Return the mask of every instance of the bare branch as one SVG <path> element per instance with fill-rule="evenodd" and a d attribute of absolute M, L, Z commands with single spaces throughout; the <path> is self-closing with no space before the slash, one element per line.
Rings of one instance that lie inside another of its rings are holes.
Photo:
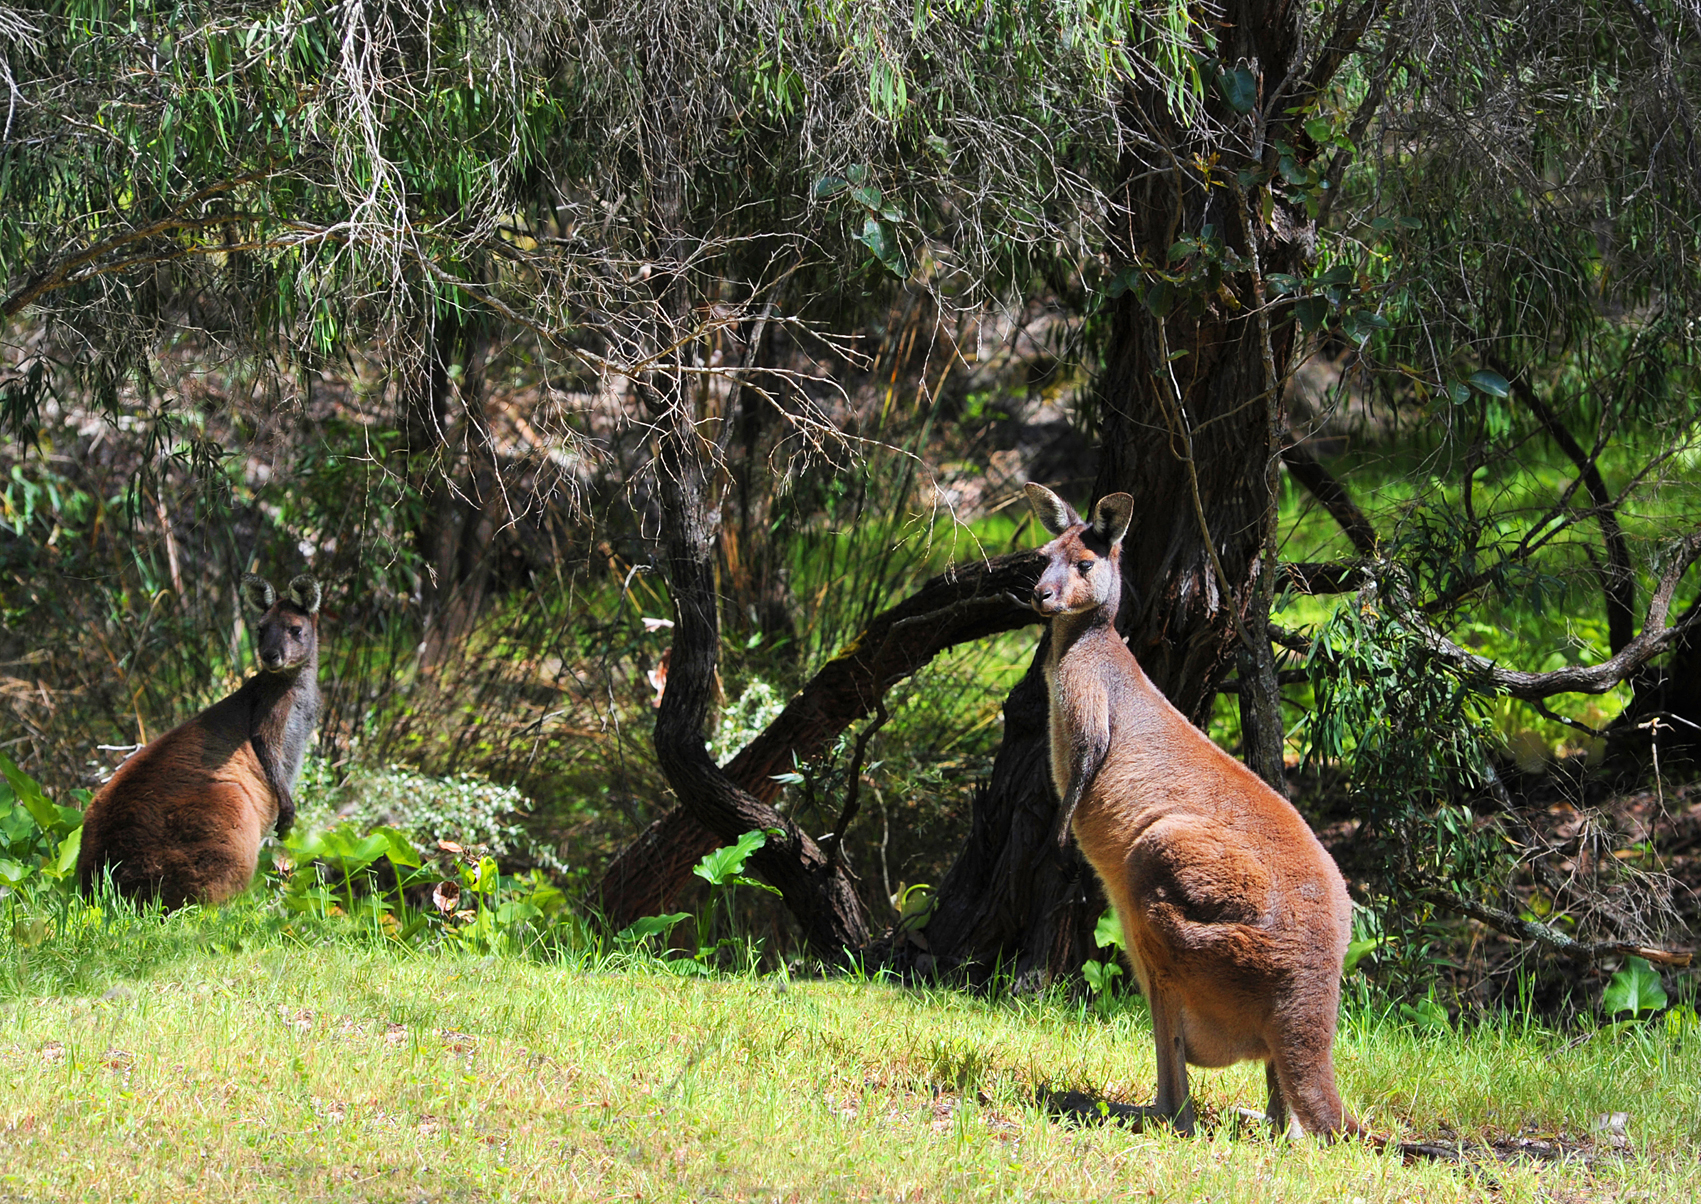
<path fill-rule="evenodd" d="M 1693 956 L 1691 952 L 1671 951 L 1617 941 L 1579 942 L 1550 926 L 1521 918 L 1503 910 L 1491 907 L 1439 887 L 1431 886 L 1418 891 L 1418 897 L 1451 912 L 1471 918 L 1514 938 L 1539 943 L 1567 957 L 1591 961 L 1614 956 L 1638 956 L 1652 963 L 1682 968 L 1690 965 Z"/>

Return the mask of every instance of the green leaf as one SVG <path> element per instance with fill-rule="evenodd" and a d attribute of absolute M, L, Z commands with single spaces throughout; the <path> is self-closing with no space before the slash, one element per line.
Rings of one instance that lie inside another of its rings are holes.
<path fill-rule="evenodd" d="M 9 887 L 17 887 L 33 873 L 32 869 L 14 860 L 0 858 L 0 883 Z"/>
<path fill-rule="evenodd" d="M 703 857 L 693 869 L 694 874 L 715 886 L 727 886 L 742 872 L 749 857 L 767 843 L 767 833 L 762 830 L 754 830 L 741 835 L 736 843 L 716 850 Z"/>
<path fill-rule="evenodd" d="M 1701 1032 L 1701 1018 L 1694 1008 L 1684 1005 L 1678 1005 L 1670 1009 L 1665 1016 L 1665 1025 L 1668 1036 L 1675 1041 L 1683 1041 Z"/>
<path fill-rule="evenodd" d="M 1508 397 L 1510 392 L 1510 384 L 1504 377 L 1492 371 L 1483 370 L 1475 373 L 1468 379 L 1468 383 L 1483 393 L 1502 398 Z"/>
<path fill-rule="evenodd" d="M 1304 122 L 1304 128 L 1308 136 L 1315 142 L 1321 145 L 1329 142 L 1332 132 L 1332 124 L 1325 118 L 1314 118 Z"/>
<path fill-rule="evenodd" d="M 665 934 L 680 922 L 690 918 L 690 912 L 682 912 L 662 915 L 642 917 L 615 935 L 617 941 L 634 941 L 656 935 Z"/>
<path fill-rule="evenodd" d="M 851 199 L 868 209 L 875 210 L 880 207 L 882 195 L 878 189 L 871 186 L 863 186 L 852 189 Z"/>
<path fill-rule="evenodd" d="M 1144 303 L 1150 312 L 1161 318 L 1166 316 L 1174 306 L 1174 288 L 1169 282 L 1160 280 L 1153 284 L 1144 298 Z"/>
<path fill-rule="evenodd" d="M 1638 1016 L 1641 1012 L 1657 1010 L 1666 1006 L 1668 998 L 1662 986 L 1660 976 L 1646 959 L 1630 956 L 1622 968 L 1611 977 L 1603 996 L 1603 1008 L 1611 1017 L 1626 1011 Z"/>
<path fill-rule="evenodd" d="M 1122 931 L 1114 909 L 1106 909 L 1096 923 L 1094 933 L 1095 944 L 1099 948 L 1115 947 L 1121 949 L 1125 949 Z"/>
<path fill-rule="evenodd" d="M 1279 160 L 1279 170 L 1288 183 L 1295 186 L 1303 186 L 1307 181 L 1307 173 L 1293 158 L 1287 155 L 1282 155 Z"/>
<path fill-rule="evenodd" d="M 1194 249 L 1194 245 L 1190 242 L 1183 239 L 1174 243 L 1169 249 L 1167 255 L 1168 262 L 1174 263 L 1186 258 Z"/>
<path fill-rule="evenodd" d="M 72 832 L 61 841 L 58 850 L 55 867 L 61 874 L 66 873 L 74 868 L 79 857 L 83 828 L 80 823 Z"/>
<path fill-rule="evenodd" d="M 826 175 L 817 180 L 813 188 L 813 194 L 816 200 L 827 200 L 839 195 L 851 187 L 850 182 L 842 177 L 834 175 Z"/>
<path fill-rule="evenodd" d="M 422 866 L 419 855 L 406 835 L 393 827 L 382 826 L 374 830 L 373 836 L 383 836 L 386 846 L 384 854 L 393 865 L 415 868 Z"/>
<path fill-rule="evenodd" d="M 1091 990 L 1096 994 L 1105 992 L 1122 972 L 1120 966 L 1114 963 L 1103 963 L 1090 961 L 1083 964 L 1082 973 Z"/>
<path fill-rule="evenodd" d="M 1402 1004 L 1400 1008 L 1402 1016 L 1422 1030 L 1451 1032 L 1451 1021 L 1446 1009 L 1431 996 L 1420 999 L 1415 1006 Z"/>
<path fill-rule="evenodd" d="M 865 222 L 859 238 L 890 271 L 899 276 L 908 276 L 908 266 L 895 234 L 888 225 L 876 218 L 870 216 Z"/>
<path fill-rule="evenodd" d="M 1251 71 L 1243 66 L 1220 72 L 1217 78 L 1217 85 L 1224 99 L 1236 113 L 1250 113 L 1257 103 L 1257 80 Z"/>
<path fill-rule="evenodd" d="M 1284 273 L 1271 273 L 1266 276 L 1266 281 L 1277 295 L 1284 295 L 1298 292 L 1302 286 L 1302 282 L 1299 277 Z"/>
<path fill-rule="evenodd" d="M 742 875 L 738 875 L 733 880 L 734 884 L 742 886 L 754 887 L 778 896 L 783 895 L 779 889 L 765 882 Z"/>
<path fill-rule="evenodd" d="M 1319 296 L 1308 296 L 1295 303 L 1295 313 L 1303 329 L 1309 332 L 1321 327 L 1327 316 L 1329 304 L 1326 298 Z"/>
<path fill-rule="evenodd" d="M 1343 976 L 1352 973 L 1366 956 L 1387 942 L 1387 937 L 1379 936 L 1350 942 L 1346 952 L 1343 967 Z"/>

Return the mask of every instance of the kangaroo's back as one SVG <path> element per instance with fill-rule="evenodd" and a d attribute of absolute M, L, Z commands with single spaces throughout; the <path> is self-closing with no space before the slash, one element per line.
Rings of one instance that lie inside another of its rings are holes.
<path fill-rule="evenodd" d="M 1159 1065 L 1157 1113 L 1190 1128 L 1185 1063 L 1218 1067 L 1253 1058 L 1267 1062 L 1271 1119 L 1313 1132 L 1357 1131 L 1336 1092 L 1332 1059 L 1342 962 L 1350 934 L 1351 904 L 1338 868 L 1292 805 L 1195 727 L 1153 686 L 1113 627 L 1120 590 L 1120 547 L 1132 513 L 1132 499 L 1121 493 L 1102 500 L 1090 525 L 1047 489 L 1031 484 L 1027 491 L 1036 513 L 1056 538 L 1042 550 L 1047 562 L 1034 592 L 1034 608 L 1052 620 L 1048 663 L 1052 776 L 1062 804 L 1060 839 L 1072 830 L 1120 919 L 1131 967 L 1151 1002 Z"/>

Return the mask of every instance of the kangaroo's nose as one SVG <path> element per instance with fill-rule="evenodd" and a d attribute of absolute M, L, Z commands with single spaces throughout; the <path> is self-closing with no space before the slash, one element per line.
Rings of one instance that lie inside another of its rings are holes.
<path fill-rule="evenodd" d="M 1053 591 L 1051 589 L 1041 585 L 1036 585 L 1032 591 L 1032 595 L 1034 603 L 1043 603 L 1049 600 L 1052 596 Z"/>
<path fill-rule="evenodd" d="M 261 654 L 261 661 L 267 668 L 272 669 L 279 667 L 283 662 L 283 657 L 281 653 L 273 651 L 268 651 Z"/>

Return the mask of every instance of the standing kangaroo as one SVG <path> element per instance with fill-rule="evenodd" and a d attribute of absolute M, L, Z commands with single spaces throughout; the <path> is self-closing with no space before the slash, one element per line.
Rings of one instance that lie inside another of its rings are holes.
<path fill-rule="evenodd" d="M 105 868 L 125 896 L 157 898 L 170 910 L 189 902 L 220 903 L 245 890 L 256 869 L 260 842 L 270 827 L 284 835 L 296 816 L 292 790 L 319 712 L 317 618 L 322 591 L 311 576 L 297 576 L 281 599 L 267 581 L 251 574 L 242 580 L 242 600 L 258 617 L 256 627 L 260 670 L 234 693 L 131 755 L 90 803 L 85 816 L 77 874 L 82 890 L 90 892 Z"/>
<path fill-rule="evenodd" d="M 1153 686 L 1113 626 L 1121 590 L 1120 554 L 1134 499 L 1121 492 L 1100 499 L 1090 526 L 1052 491 L 1033 483 L 1025 488 L 1035 516 L 1055 538 L 1040 550 L 1046 564 L 1031 597 L 1034 610 L 1053 621 L 1045 672 L 1050 698 L 1049 746 L 1052 778 L 1062 804 L 1058 840 L 1064 843 L 1071 828 L 1120 920 L 1129 962 L 1151 1006 L 1158 1078 L 1154 1113 L 1187 1134 L 1194 1126 L 1185 1064 L 1220 1068 L 1249 1058 L 1266 1061 L 1269 1121 L 1278 1129 L 1324 1134 L 1363 1133 L 1338 1096 L 1332 1059 L 1343 959 L 1350 935 L 1351 903 L 1335 863 L 1294 808 L 1192 724 Z"/>

